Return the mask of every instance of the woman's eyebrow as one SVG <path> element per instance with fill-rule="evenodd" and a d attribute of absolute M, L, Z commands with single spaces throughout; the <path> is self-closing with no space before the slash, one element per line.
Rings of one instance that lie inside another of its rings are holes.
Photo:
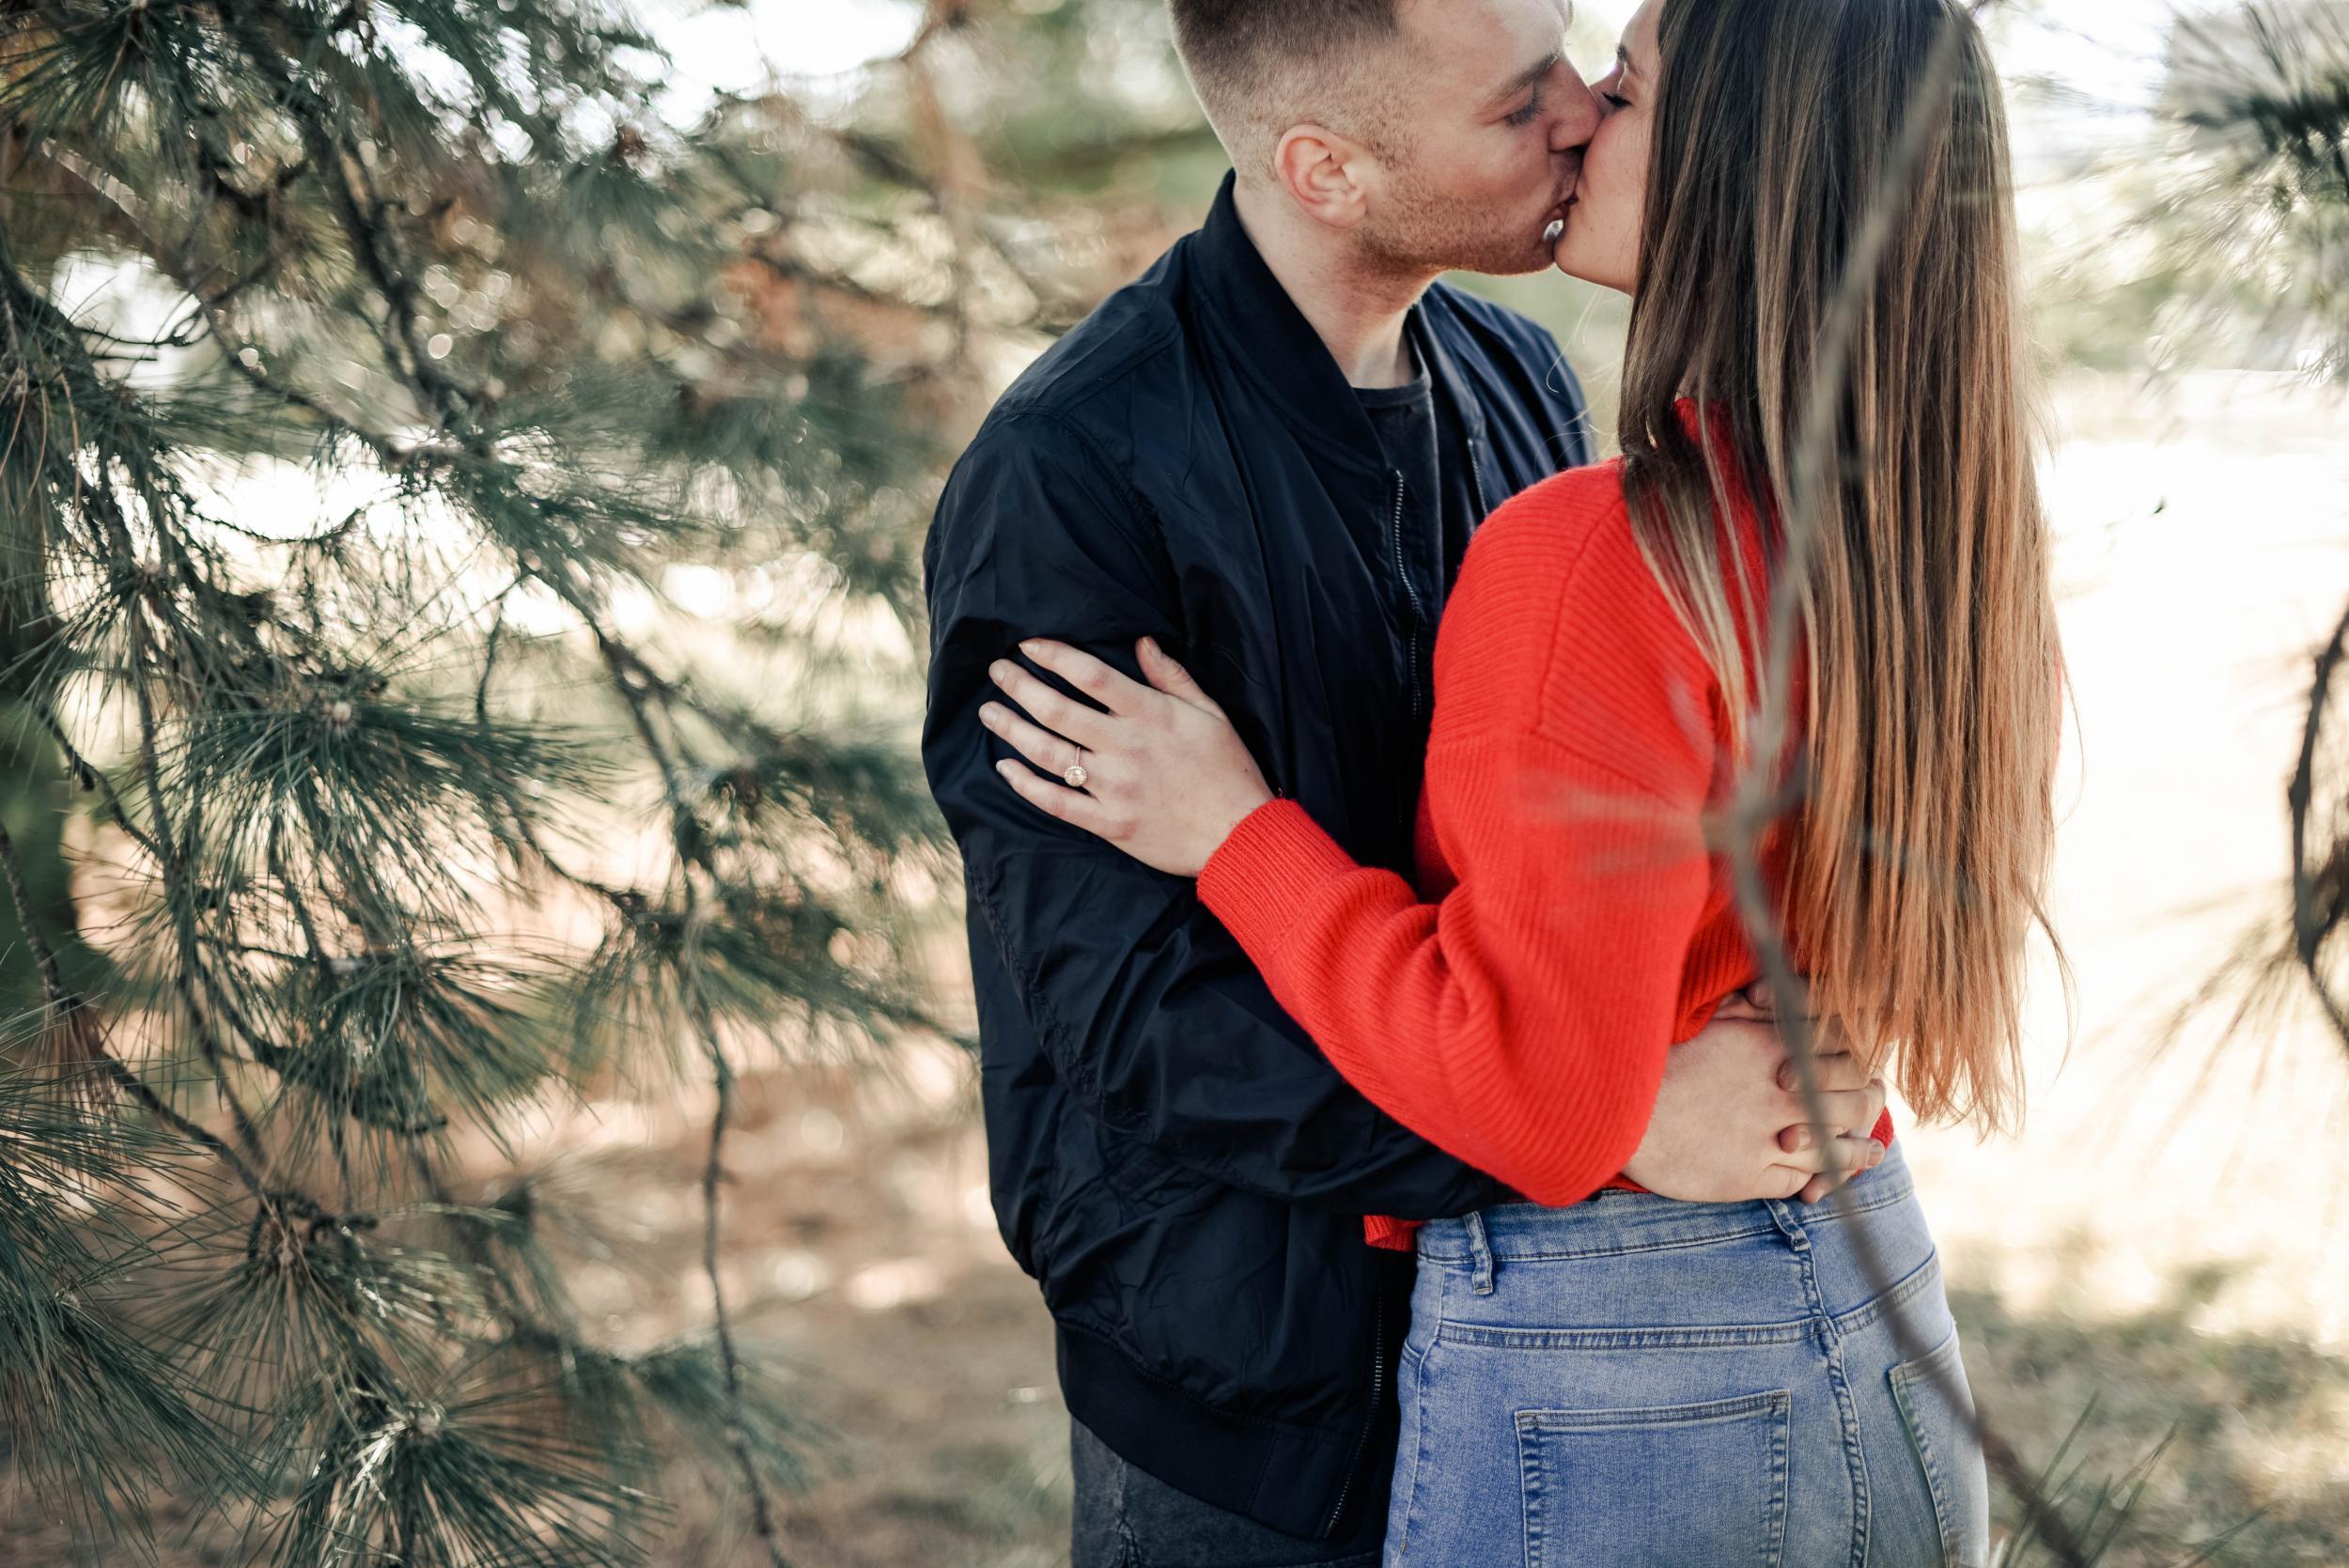
<path fill-rule="evenodd" d="M 1616 52 L 1616 59 L 1621 68 L 1627 73 L 1636 75 L 1640 73 L 1628 52 L 1626 44 L 1619 42 Z"/>

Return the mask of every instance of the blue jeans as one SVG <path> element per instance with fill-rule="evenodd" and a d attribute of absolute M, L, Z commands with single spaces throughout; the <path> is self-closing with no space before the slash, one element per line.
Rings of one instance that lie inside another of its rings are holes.
<path fill-rule="evenodd" d="M 1419 1278 L 1399 1379 L 1402 1429 L 1384 1561 L 1440 1568 L 1983 1568 L 1990 1555 L 1986 1467 L 1968 1432 L 1971 1404 L 1935 1250 L 1899 1149 L 1849 1188 L 1857 1216 L 1844 1220 L 1832 1203 L 1688 1203 L 1614 1190 L 1562 1210 L 1517 1203 L 1428 1225 L 1419 1234 Z M 1872 1285 L 1856 1250 L 1856 1230 L 1873 1242 L 1890 1288 Z"/>

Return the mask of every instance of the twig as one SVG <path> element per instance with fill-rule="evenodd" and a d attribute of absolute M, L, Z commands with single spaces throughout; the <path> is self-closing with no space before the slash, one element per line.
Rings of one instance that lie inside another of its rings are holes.
<path fill-rule="evenodd" d="M 2341 901 L 2349 896 L 2349 887 L 2330 890 L 2331 908 L 2321 908 L 2317 880 L 2312 869 L 2309 840 L 2310 819 L 2314 799 L 2315 766 L 2333 678 L 2349 656 L 2349 609 L 2345 609 L 2330 638 L 2317 657 L 2298 760 L 2288 793 L 2291 815 L 2292 902 L 2295 952 L 2324 1011 L 2345 1043 L 2349 1045 L 2349 1004 L 2333 993 L 2320 968 L 2321 947 L 2343 916 Z M 2337 849 L 2331 861 L 2349 858 L 2349 851 Z"/>
<path fill-rule="evenodd" d="M 5 875 L 18 921 L 41 981 L 46 1006 L 56 1024 L 73 1031 L 107 1073 L 110 1080 L 176 1132 L 210 1152 L 226 1164 L 268 1213 L 275 1214 L 279 1199 L 234 1147 L 173 1109 L 138 1073 L 117 1056 L 105 1037 L 103 1023 L 94 1007 L 74 995 L 67 986 L 34 904 L 12 836 L 0 821 L 0 873 Z"/>
<path fill-rule="evenodd" d="M 714 1338 L 720 1354 L 725 1403 L 724 1440 L 735 1458 L 750 1498 L 754 1530 L 767 1552 L 771 1568 L 788 1568 L 771 1499 L 752 1451 L 744 1417 L 744 1391 L 741 1367 L 719 1264 L 720 1230 L 720 1187 L 723 1179 L 723 1147 L 731 1121 L 735 1079 L 692 967 L 699 939 L 699 924 L 689 921 L 689 932 L 680 961 L 717 1090 L 708 1152 L 701 1181 L 704 1213 L 702 1262 L 711 1293 Z"/>
<path fill-rule="evenodd" d="M 1853 340 L 1862 305 L 1873 295 L 1881 260 L 1922 157 L 1953 100 L 1963 29 L 1945 14 L 1921 73 L 1922 85 L 1905 109 L 1899 136 L 1881 169 L 1823 322 L 1792 459 L 1783 555 L 1770 592 L 1768 639 L 1762 704 L 1750 760 L 1736 782 L 1729 837 L 1735 902 L 1772 990 L 1793 1003 L 1780 1008 L 1781 1028 L 1809 1120 L 1829 1126 L 1821 1094 L 1808 996 L 1778 922 L 1761 861 L 1762 837 L 1780 812 L 1776 776 L 1784 768 L 1794 722 L 1792 693 L 1799 613 L 1822 486 L 1835 482 L 1833 444 L 1850 379 Z M 1953 1368 L 1936 1366 L 1933 1378 L 1949 1409 L 1961 1413 L 1992 1468 L 2023 1498 L 2046 1544 L 2066 1568 L 2089 1568 L 2092 1558 L 2010 1447 L 1965 1394 Z M 1828 1173 L 1837 1180 L 1830 1199 L 1850 1235 L 1859 1264 L 1875 1293 L 1889 1292 L 1895 1282 L 1871 1232 L 1853 1206 L 1840 1147 L 1827 1148 Z M 1906 1315 L 1894 1312 L 1888 1320 L 1903 1360 L 1918 1361 L 1929 1353 Z"/>

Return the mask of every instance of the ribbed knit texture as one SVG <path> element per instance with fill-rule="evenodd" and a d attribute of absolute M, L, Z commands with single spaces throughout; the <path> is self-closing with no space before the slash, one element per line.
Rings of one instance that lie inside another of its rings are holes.
<path fill-rule="evenodd" d="M 1713 674 L 1637 549 L 1616 462 L 1564 473 L 1506 502 L 1476 534 L 1438 633 L 1436 700 L 1419 824 L 1418 882 L 1357 863 L 1296 802 L 1273 800 L 1246 818 L 1202 871 L 1199 892 L 1340 1072 L 1368 1098 L 1423 1137 L 1545 1205 L 1568 1205 L 1613 1184 L 1645 1134 L 1671 1047 L 1698 1033 L 1720 1001 L 1760 974 L 1733 905 L 1726 860 L 1706 851 L 1702 814 L 1729 776 L 1728 741 Z M 1373 1218 L 1366 1234 L 1377 1245 L 1408 1248 L 1411 1224 Z M 1740 544 L 1759 562 L 1759 532 L 1745 519 Z M 1890 1142 L 1889 1113 L 1875 1133 Z"/>

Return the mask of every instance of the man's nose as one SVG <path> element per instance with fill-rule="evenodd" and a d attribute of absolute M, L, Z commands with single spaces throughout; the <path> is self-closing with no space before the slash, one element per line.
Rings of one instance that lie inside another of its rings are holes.
<path fill-rule="evenodd" d="M 1580 150 L 1593 139 L 1606 113 L 1598 98 L 1578 72 L 1569 69 L 1562 73 L 1567 79 L 1563 88 L 1559 112 L 1552 122 L 1551 150 L 1562 153 Z"/>

